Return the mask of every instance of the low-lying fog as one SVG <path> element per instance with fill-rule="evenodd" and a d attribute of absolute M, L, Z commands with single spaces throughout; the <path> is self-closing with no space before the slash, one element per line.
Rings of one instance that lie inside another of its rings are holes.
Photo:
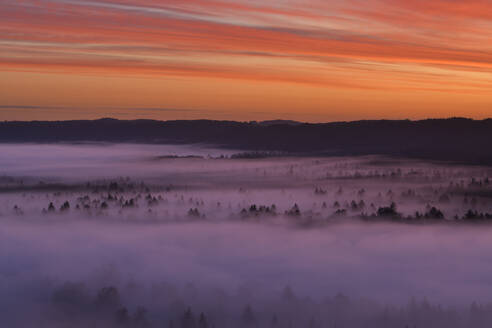
<path fill-rule="evenodd" d="M 0 325 L 13 327 L 373 327 L 489 327 L 492 323 L 492 207 L 492 170 L 488 168 L 375 157 L 339 158 L 282 157 L 278 154 L 246 153 L 194 146 L 80 144 L 29 145 L 0 145 Z"/>

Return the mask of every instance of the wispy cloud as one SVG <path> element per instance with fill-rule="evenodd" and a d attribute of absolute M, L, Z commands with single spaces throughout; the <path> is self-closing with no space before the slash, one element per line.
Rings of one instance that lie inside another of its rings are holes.
<path fill-rule="evenodd" d="M 92 73 L 102 75 L 149 76 L 175 76 L 189 78 L 216 78 L 252 81 L 298 83 L 325 87 L 363 90 L 432 91 L 484 95 L 492 89 L 492 5 L 488 0 L 453 1 L 445 0 L 428 1 L 352 0 L 343 2 L 330 0 L 291 1 L 201 0 L 180 1 L 126 0 L 80 1 L 76 0 L 16 1 L 8 0 L 0 3 L 0 71 L 59 72 L 66 74 Z"/>

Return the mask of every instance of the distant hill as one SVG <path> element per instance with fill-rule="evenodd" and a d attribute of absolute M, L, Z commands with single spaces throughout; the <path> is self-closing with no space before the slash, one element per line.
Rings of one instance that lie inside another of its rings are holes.
<path fill-rule="evenodd" d="M 275 125 L 299 125 L 304 123 L 296 121 L 288 120 L 269 120 L 267 121 L 262 121 L 258 123 L 258 124 L 266 126 Z"/>
<path fill-rule="evenodd" d="M 0 142 L 80 142 L 87 141 L 157 143 L 201 143 L 214 144 L 221 147 L 257 151 L 279 151 L 302 155 L 358 155 L 375 154 L 492 165 L 492 119 L 480 120 L 452 118 L 450 119 L 433 119 L 417 121 L 403 120 L 386 120 L 343 122 L 312 124 L 286 121 L 254 122 L 246 123 L 230 121 L 193 120 L 174 121 L 132 120 L 128 121 L 112 119 L 69 121 L 0 122 Z"/>

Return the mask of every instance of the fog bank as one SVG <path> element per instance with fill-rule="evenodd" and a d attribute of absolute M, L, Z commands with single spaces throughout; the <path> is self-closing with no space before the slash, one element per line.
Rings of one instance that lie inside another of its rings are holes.
<path fill-rule="evenodd" d="M 487 216 L 492 210 L 491 170 L 486 167 L 463 166 L 369 156 L 352 158 L 306 158 L 248 155 L 230 156 L 235 153 L 200 147 L 92 144 L 66 145 L 1 145 L 0 172 L 0 306 L 5 314 L 1 320 L 11 327 L 29 327 L 37 323 L 40 327 L 129 326 L 227 327 L 234 326 L 269 327 L 379 327 L 384 326 L 487 327 L 492 321 L 492 260 L 490 256 L 492 227 Z"/>

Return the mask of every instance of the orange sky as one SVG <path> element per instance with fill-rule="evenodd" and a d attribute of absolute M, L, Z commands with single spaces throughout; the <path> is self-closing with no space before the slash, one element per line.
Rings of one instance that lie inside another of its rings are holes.
<path fill-rule="evenodd" d="M 208 118 L 213 119 L 258 120 L 280 118 L 307 121 L 330 121 L 387 118 L 416 118 L 461 116 L 477 118 L 492 117 L 492 0 L 347 0 L 281 0 L 263 1 L 249 0 L 105 0 L 101 1 L 63 0 L 2 0 L 0 7 L 0 120 L 87 119 L 102 117 L 172 119 Z"/>

